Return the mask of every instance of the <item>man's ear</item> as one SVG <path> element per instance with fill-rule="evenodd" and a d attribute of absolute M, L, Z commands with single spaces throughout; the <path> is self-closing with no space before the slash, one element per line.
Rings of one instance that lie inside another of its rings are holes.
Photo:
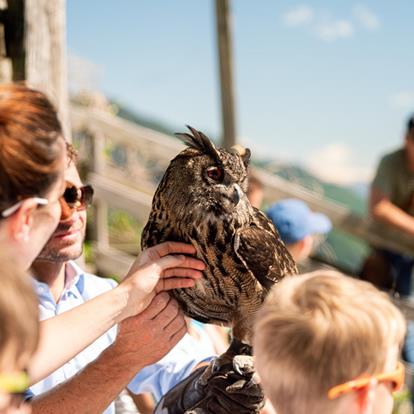
<path fill-rule="evenodd" d="M 9 226 L 9 234 L 12 239 L 16 240 L 20 240 L 27 241 L 33 224 L 33 216 L 36 209 L 38 205 L 35 199 L 29 198 L 24 200 L 18 210 L 12 215 L 8 218 Z"/>
<path fill-rule="evenodd" d="M 303 260 L 307 258 L 311 254 L 313 245 L 313 239 L 312 235 L 307 235 L 309 236 L 305 236 L 305 238 L 297 242 L 300 260 Z"/>
<path fill-rule="evenodd" d="M 311 252 L 313 247 L 313 237 L 312 235 L 308 235 L 301 241 L 303 241 L 303 245 L 302 245 L 306 250 Z"/>
<path fill-rule="evenodd" d="M 359 411 L 357 412 L 360 414 L 373 414 L 375 399 L 377 383 L 376 379 L 372 379 L 366 386 L 359 389 L 355 391 L 356 395 L 356 399 Z"/>

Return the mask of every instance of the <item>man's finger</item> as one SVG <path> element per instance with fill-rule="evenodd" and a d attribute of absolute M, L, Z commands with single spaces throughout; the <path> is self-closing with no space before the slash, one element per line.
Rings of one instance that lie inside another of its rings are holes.
<path fill-rule="evenodd" d="M 164 291 L 181 288 L 185 288 L 194 287 L 196 283 L 194 279 L 188 278 L 170 277 L 172 278 L 164 279 L 160 279 L 156 286 L 155 290 L 157 293 L 163 291 Z"/>
<path fill-rule="evenodd" d="M 161 292 L 154 297 L 148 307 L 139 315 L 147 319 L 153 319 L 164 310 L 172 299 L 170 298 L 169 294 L 165 292 Z"/>
<path fill-rule="evenodd" d="M 187 330 L 186 326 L 184 326 L 169 338 L 169 344 L 173 347 L 184 337 L 187 332 Z"/>
<path fill-rule="evenodd" d="M 163 257 L 156 262 L 158 266 L 159 266 L 164 270 L 171 268 L 187 268 L 199 270 L 205 270 L 205 264 L 201 260 L 191 257 L 183 255 L 168 255 Z"/>
<path fill-rule="evenodd" d="M 154 322 L 158 325 L 162 326 L 164 330 L 178 315 L 179 313 L 179 308 L 178 304 L 175 300 L 171 300 L 165 309 L 153 318 Z"/>
<path fill-rule="evenodd" d="M 176 268 L 168 269 L 163 271 L 163 277 L 166 278 L 179 276 L 182 277 L 187 278 L 199 279 L 203 277 L 203 275 L 202 271 L 194 270 L 195 269 L 182 268 L 178 267 Z"/>
<path fill-rule="evenodd" d="M 161 257 L 172 254 L 184 253 L 185 254 L 194 254 L 196 253 L 196 249 L 190 244 L 183 243 L 179 242 L 175 242 L 169 241 L 170 242 L 165 242 L 154 246 L 149 249 L 154 249 L 158 254 Z"/>
<path fill-rule="evenodd" d="M 184 327 L 186 329 L 186 325 L 185 320 L 182 314 L 178 314 L 175 318 L 171 320 L 169 324 L 164 328 L 164 334 L 166 338 L 171 338 L 169 337 L 175 336 L 173 335 Z"/>

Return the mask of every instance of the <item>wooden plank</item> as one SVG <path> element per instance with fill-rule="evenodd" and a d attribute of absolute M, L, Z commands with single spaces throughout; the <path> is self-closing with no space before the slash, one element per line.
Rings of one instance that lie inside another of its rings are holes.
<path fill-rule="evenodd" d="M 155 159 L 160 159 L 168 162 L 184 148 L 184 144 L 179 140 L 168 135 L 160 133 L 144 127 L 139 126 L 133 123 L 115 116 L 106 112 L 97 110 L 92 108 L 88 108 L 72 105 L 71 110 L 71 119 L 73 124 L 73 128 L 77 130 L 89 130 L 94 134 L 99 132 L 112 141 L 119 144 L 134 148 L 143 152 L 154 155 Z"/>
<path fill-rule="evenodd" d="M 109 246 L 109 239 L 108 216 L 108 203 L 101 197 L 96 200 L 94 204 L 95 212 L 95 235 L 97 243 L 100 247 L 105 247 Z"/>
<path fill-rule="evenodd" d="M 95 131 L 94 133 L 92 149 L 93 153 L 93 159 L 92 170 L 97 174 L 102 174 L 105 170 L 105 161 L 104 157 L 105 153 L 105 138 L 101 131 Z"/>

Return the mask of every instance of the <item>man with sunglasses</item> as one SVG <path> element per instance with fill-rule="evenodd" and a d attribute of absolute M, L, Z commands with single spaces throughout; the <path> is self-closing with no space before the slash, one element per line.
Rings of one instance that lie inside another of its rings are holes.
<path fill-rule="evenodd" d="M 271 401 L 278 414 L 304 413 L 311 414 L 391 414 L 393 406 L 392 392 L 399 390 L 404 381 L 404 367 L 398 359 L 406 328 L 404 318 L 385 293 L 379 291 L 369 283 L 354 279 L 333 271 L 320 270 L 315 272 L 284 279 L 273 287 L 257 317 L 254 338 L 254 351 L 257 371 L 260 376 L 265 393 Z"/>
<path fill-rule="evenodd" d="M 227 409 L 222 413 L 257 413 L 262 402 L 262 392 L 256 381 L 249 381 L 247 390 L 239 384 L 241 379 L 246 383 L 253 373 L 237 374 L 231 366 L 226 377 L 220 371 L 200 389 L 198 379 L 214 356 L 189 335 L 183 336 L 182 321 L 183 316 L 176 303 L 165 292 L 156 296 L 144 312 L 121 323 L 117 330 L 113 328 L 70 361 L 47 378 L 31 387 L 28 392 L 28 398 L 32 397 L 32 413 L 87 414 L 114 413 L 114 406 L 112 402 L 125 387 L 135 394 L 150 393 L 159 401 L 167 394 L 169 412 L 180 413 L 182 407 L 199 403 L 220 401 Z M 71 163 L 65 174 L 67 188 L 61 200 L 62 210 L 61 220 L 56 230 L 32 266 L 35 286 L 40 302 L 40 315 L 42 319 L 51 317 L 73 308 L 114 287 L 115 282 L 86 273 L 72 261 L 81 255 L 86 223 L 86 208 L 92 199 L 92 189 L 82 184 L 75 166 Z M 231 386 L 233 390 L 227 394 L 224 390 Z"/>
<path fill-rule="evenodd" d="M 203 354 L 188 335 L 183 336 L 182 315 L 176 302 L 164 292 L 156 296 L 145 311 L 121 323 L 118 328 L 114 327 L 70 361 L 45 379 L 29 388 L 28 395 L 31 399 L 33 413 L 71 413 L 114 413 L 114 406 L 112 402 L 122 390 L 133 380 L 129 388 L 136 393 L 141 392 L 153 392 L 158 399 L 173 386 L 188 375 L 198 364 L 210 359 L 210 355 Z M 90 299 L 115 287 L 116 283 L 112 280 L 100 278 L 85 272 L 73 261 L 81 255 L 86 226 L 86 208 L 92 201 L 93 191 L 90 186 L 83 186 L 75 166 L 71 164 L 67 169 L 65 175 L 67 187 L 61 200 L 62 213 L 60 223 L 50 239 L 32 266 L 35 287 L 40 303 L 40 318 L 46 319 L 78 306 Z M 158 365 L 154 364 L 166 355 Z M 173 352 L 167 354 L 174 347 Z"/>

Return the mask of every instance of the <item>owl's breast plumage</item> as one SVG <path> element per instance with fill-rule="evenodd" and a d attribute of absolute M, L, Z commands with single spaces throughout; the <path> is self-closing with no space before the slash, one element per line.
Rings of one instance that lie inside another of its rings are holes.
<path fill-rule="evenodd" d="M 234 251 L 235 233 L 233 225 L 222 221 L 206 220 L 201 223 L 196 221 L 188 224 L 182 223 L 178 226 L 179 234 L 178 239 L 192 243 L 197 250 L 197 256 L 207 264 L 202 279 L 192 288 L 174 290 L 172 294 L 179 302 L 188 315 L 203 322 L 224 323 L 230 323 L 243 306 L 251 300 L 255 301 L 261 297 L 261 287 Z"/>

